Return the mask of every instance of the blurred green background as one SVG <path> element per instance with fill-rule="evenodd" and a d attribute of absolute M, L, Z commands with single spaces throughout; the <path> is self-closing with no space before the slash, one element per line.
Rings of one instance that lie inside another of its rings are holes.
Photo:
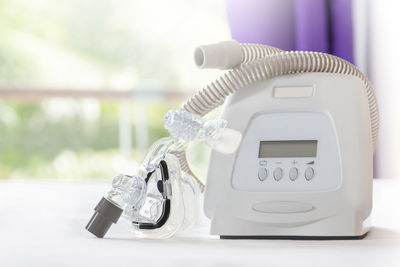
<path fill-rule="evenodd" d="M 114 165 L 123 160 L 119 148 L 119 122 L 118 118 L 119 112 L 118 103 L 98 101 L 95 118 L 89 118 L 85 111 L 79 111 L 70 110 L 74 107 L 82 107 L 94 104 L 83 101 L 77 101 L 71 100 L 61 100 L 69 110 L 64 114 L 54 115 L 48 107 L 49 103 L 21 103 L 13 101 L 4 102 L 0 104 L 1 121 L 0 126 L 0 178 L 27 178 L 31 177 L 40 178 L 71 178 L 75 179 L 86 178 L 107 177 L 115 174 L 116 170 Z M 161 105 L 149 104 L 146 109 L 151 120 L 149 126 L 149 144 L 168 134 L 162 126 L 163 115 L 171 106 L 166 104 Z M 139 160 L 143 157 L 145 152 L 136 148 L 135 137 L 135 123 L 132 122 L 132 158 Z"/>
<path fill-rule="evenodd" d="M 230 38 L 222 1 L 194 1 L 174 0 L 168 1 L 122 0 L 118 1 L 104 0 L 0 0 L 0 178 L 49 178 L 78 179 L 111 177 L 124 164 L 133 164 L 132 160 L 140 161 L 151 143 L 167 134 L 162 125 L 163 116 L 167 110 L 179 107 L 186 96 L 216 76 L 215 71 L 197 71 L 192 61 L 192 51 L 196 45 Z M 195 164 L 198 174 L 205 175 L 208 151 L 203 145 L 191 152 L 191 161 Z M 143 92 L 129 98 L 99 98 L 96 94 L 82 98 L 75 95 L 83 90 L 109 92 Z M 59 97 L 43 94 L 34 99 L 27 97 L 27 92 L 63 90 L 72 94 Z M 131 144 L 121 141 L 121 130 L 130 136 Z M 128 130 L 120 125 L 128 117 Z M 165 98 L 165 92 L 173 93 L 177 97 Z M 147 12 L 155 5 L 162 6 L 153 12 Z M 5 94 L 6 90 L 16 93 L 11 98 Z M 172 8 L 177 5 L 181 7 L 179 11 Z M 200 16 L 207 12 L 207 20 Z M 198 21 L 204 21 L 203 25 L 199 25 Z"/>

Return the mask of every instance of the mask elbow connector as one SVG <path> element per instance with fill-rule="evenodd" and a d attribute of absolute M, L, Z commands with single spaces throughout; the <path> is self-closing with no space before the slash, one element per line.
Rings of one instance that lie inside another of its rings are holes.
<path fill-rule="evenodd" d="M 122 214 L 123 210 L 115 204 L 103 197 L 100 201 L 95 208 L 95 212 L 86 227 L 86 231 L 87 230 L 99 238 L 103 238 L 113 223 L 117 223 L 118 220 Z"/>

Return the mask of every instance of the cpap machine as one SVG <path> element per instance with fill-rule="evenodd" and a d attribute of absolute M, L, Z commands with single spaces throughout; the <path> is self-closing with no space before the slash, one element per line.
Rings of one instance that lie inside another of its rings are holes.
<path fill-rule="evenodd" d="M 154 144 L 138 170 L 133 174 L 120 174 L 113 179 L 111 190 L 101 199 L 86 229 L 98 237 L 103 237 L 112 224 L 117 222 L 121 216 L 128 221 L 136 237 L 167 238 L 179 231 L 187 230 L 197 221 L 199 196 L 204 191 L 204 212 L 211 220 L 211 234 L 226 238 L 290 238 L 323 239 L 362 238 L 368 234 L 372 200 L 373 156 L 379 125 L 379 118 L 377 102 L 372 86 L 367 79 L 355 66 L 340 58 L 323 53 L 294 51 L 286 52 L 268 46 L 252 44 L 239 44 L 234 40 L 197 48 L 194 56 L 196 64 L 201 68 L 230 69 L 225 74 L 196 93 L 183 106 L 181 110 L 169 111 L 164 118 L 164 125 L 171 135 L 159 140 Z M 191 145 L 203 141 L 213 148 L 205 187 L 191 171 L 187 162 L 185 150 Z M 223 109 L 220 119 L 210 120 L 201 117 L 223 104 Z"/>

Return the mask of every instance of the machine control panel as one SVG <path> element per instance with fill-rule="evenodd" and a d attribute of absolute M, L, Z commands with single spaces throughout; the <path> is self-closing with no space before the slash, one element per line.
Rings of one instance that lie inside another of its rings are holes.
<path fill-rule="evenodd" d="M 303 174 L 303 178 L 310 182 L 314 176 L 315 170 L 314 170 L 317 152 L 317 148 L 318 140 L 295 140 L 285 141 L 279 140 L 281 141 L 261 141 L 259 147 L 259 151 L 258 155 L 259 159 L 259 178 L 261 182 L 267 179 L 269 168 L 275 181 L 280 181 L 283 177 L 294 181 L 299 177 L 299 172 Z"/>
<path fill-rule="evenodd" d="M 238 152 L 232 177 L 232 186 L 236 189 L 250 191 L 271 191 L 279 192 L 327 190 L 337 189 L 341 183 L 341 165 L 337 138 L 333 123 L 328 114 L 308 112 L 265 113 L 257 116 L 252 120 L 245 134 Z"/>

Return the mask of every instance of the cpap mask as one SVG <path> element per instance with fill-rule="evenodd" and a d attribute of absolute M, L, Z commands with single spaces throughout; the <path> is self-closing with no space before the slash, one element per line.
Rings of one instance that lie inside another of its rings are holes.
<path fill-rule="evenodd" d="M 191 143 L 196 143 L 204 141 L 213 148 L 223 153 L 232 153 L 240 145 L 241 133 L 226 128 L 227 120 L 203 120 L 198 116 L 182 110 L 177 111 L 169 110 L 164 118 L 164 127 L 171 133 L 170 137 L 160 139 L 153 144 L 143 162 L 136 173 L 132 175 L 120 174 L 113 179 L 111 190 L 103 197 L 95 208 L 95 212 L 88 224 L 86 229 L 98 237 L 103 237 L 113 223 L 117 222 L 120 216 L 124 217 L 129 223 L 133 230 L 135 236 L 153 238 L 167 238 L 179 231 L 184 231 L 188 229 L 196 222 L 198 214 L 198 200 L 202 185 L 193 177 L 191 173 L 183 169 L 175 153 L 184 149 Z"/>
<path fill-rule="evenodd" d="M 371 116 L 372 146 L 375 146 L 380 120 L 374 119 L 377 115 L 377 103 L 372 87 L 366 77 L 350 63 L 337 57 L 323 53 L 298 51 L 286 52 L 270 46 L 251 44 L 240 44 L 235 41 L 227 41 L 216 44 L 201 46 L 195 50 L 194 58 L 197 66 L 201 68 L 207 68 L 230 69 L 227 73 L 197 92 L 183 105 L 182 110 L 174 111 L 168 111 L 164 118 L 164 125 L 171 135 L 155 142 L 137 171 L 133 175 L 121 174 L 113 179 L 111 190 L 104 196 L 95 208 L 95 212 L 88 224 L 86 229 L 98 237 L 103 237 L 113 223 L 116 223 L 121 216 L 128 221 L 133 230 L 134 235 L 138 237 L 161 238 L 167 238 L 179 231 L 183 231 L 190 228 L 195 223 L 198 213 L 198 199 L 205 185 L 192 173 L 186 159 L 186 149 L 191 145 L 204 141 L 216 151 L 227 154 L 235 152 L 241 141 L 242 136 L 240 132 L 227 128 L 228 121 L 224 120 L 205 120 L 200 118 L 222 104 L 227 97 L 239 90 L 246 89 L 254 83 L 283 75 L 312 72 L 345 74 L 355 76 L 361 79 L 364 84 L 370 100 L 369 105 Z"/>

